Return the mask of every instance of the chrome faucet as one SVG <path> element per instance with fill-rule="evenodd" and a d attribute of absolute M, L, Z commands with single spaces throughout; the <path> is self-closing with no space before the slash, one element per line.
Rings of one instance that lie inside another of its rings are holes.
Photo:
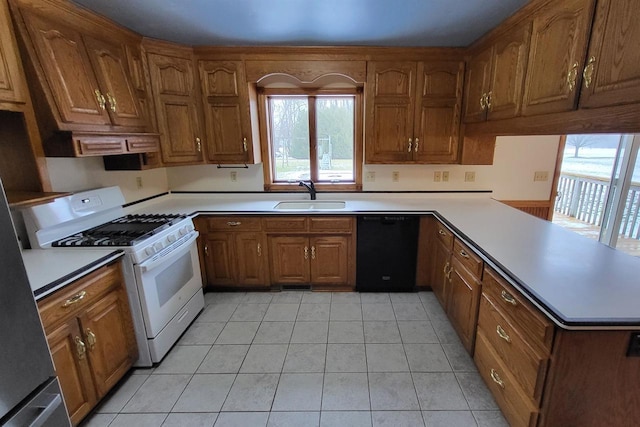
<path fill-rule="evenodd" d="M 303 186 L 307 189 L 310 194 L 310 199 L 312 200 L 316 200 L 316 190 L 313 181 L 309 180 L 309 182 L 301 181 L 299 182 L 299 186 Z"/>

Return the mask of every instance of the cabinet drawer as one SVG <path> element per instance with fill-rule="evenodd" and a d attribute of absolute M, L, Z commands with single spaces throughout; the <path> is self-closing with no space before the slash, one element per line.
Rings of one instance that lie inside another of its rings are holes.
<path fill-rule="evenodd" d="M 352 233 L 353 227 L 354 217 L 310 217 L 310 231 L 315 232 L 343 232 Z"/>
<path fill-rule="evenodd" d="M 517 325 L 524 339 L 534 348 L 540 349 L 545 354 L 549 354 L 551 349 L 553 338 L 554 328 L 552 323 L 534 307 L 516 290 L 503 279 L 493 269 L 487 268 L 483 281 L 483 291 L 492 302 L 512 325 Z"/>
<path fill-rule="evenodd" d="M 452 233 L 443 225 L 438 221 L 436 221 L 436 235 L 439 241 L 450 250 L 452 249 L 453 245 L 454 238 Z"/>
<path fill-rule="evenodd" d="M 303 232 L 307 231 L 307 217 L 282 217 L 278 218 L 272 217 L 270 218 L 265 218 L 263 221 L 264 227 L 266 231 L 277 232 Z"/>
<path fill-rule="evenodd" d="M 127 137 L 126 141 L 127 151 L 131 153 L 157 152 L 160 150 L 159 145 L 159 141 L 158 137 L 150 136 L 138 136 L 136 137 Z"/>
<path fill-rule="evenodd" d="M 77 152 L 79 156 L 95 156 L 125 153 L 125 142 L 123 138 L 117 136 L 113 137 L 104 136 L 96 137 L 87 137 L 83 136 L 75 139 Z"/>
<path fill-rule="evenodd" d="M 510 324 L 484 294 L 481 298 L 478 323 L 478 330 L 482 331 L 489 344 L 499 356 L 506 367 L 525 392 L 534 402 L 539 404 L 549 358 L 540 355 L 538 350 L 534 350 L 525 340 L 517 327 Z"/>
<path fill-rule="evenodd" d="M 209 218 L 207 221 L 207 227 L 209 231 L 261 231 L 261 221 L 259 217 L 250 217 L 232 216 L 230 217 L 219 217 Z"/>
<path fill-rule="evenodd" d="M 38 302 L 39 310 L 44 328 L 49 332 L 49 328 L 61 320 L 88 306 L 98 297 L 110 289 L 121 285 L 122 281 L 118 262 L 101 268 L 80 279 L 74 283 L 58 291 Z"/>
<path fill-rule="evenodd" d="M 534 427 L 537 423 L 539 413 L 537 408 L 524 393 L 497 355 L 492 349 L 482 331 L 478 331 L 476 342 L 476 347 L 474 359 L 480 374 L 483 379 L 492 393 L 510 426 L 515 427 Z"/>
<path fill-rule="evenodd" d="M 457 258 L 479 281 L 482 277 L 483 265 L 483 261 L 467 246 L 455 238 L 453 245 L 453 256 Z"/>

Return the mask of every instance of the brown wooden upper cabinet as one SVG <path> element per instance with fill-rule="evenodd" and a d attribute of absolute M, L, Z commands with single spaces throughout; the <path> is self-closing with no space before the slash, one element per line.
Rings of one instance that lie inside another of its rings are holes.
<path fill-rule="evenodd" d="M 196 76 L 192 59 L 180 56 L 174 56 L 156 53 L 148 53 L 149 70 L 154 98 L 158 129 L 161 135 L 161 148 L 163 164 L 186 164 L 203 163 L 204 142 L 201 133 L 196 82 Z"/>
<path fill-rule="evenodd" d="M 25 103 L 27 94 L 23 86 L 22 77 L 22 71 L 19 65 L 20 62 L 11 28 L 11 20 L 7 3 L 3 0 L 0 4 L 0 102 Z"/>
<path fill-rule="evenodd" d="M 110 125 L 137 130 L 145 130 L 147 125 L 138 105 L 127 72 L 126 59 L 120 45 L 87 36 L 71 27 L 28 11 L 23 11 L 24 21 L 31 40 L 38 64 L 37 72 L 42 73 L 41 80 L 46 81 L 45 87 L 51 91 L 51 107 L 59 130 L 77 130 L 79 125 L 103 125 L 102 129 L 98 127 L 92 130 L 107 130 Z"/>
<path fill-rule="evenodd" d="M 640 102 L 640 24 L 640 9 L 637 0 L 599 0 L 597 5 L 586 64 L 583 70 L 582 90 L 580 96 L 580 108 L 592 108 Z"/>
<path fill-rule="evenodd" d="M 551 2 L 544 9 L 534 16 L 522 114 L 526 116 L 569 111 L 577 107 L 579 89 L 582 83 L 582 73 L 585 63 L 589 30 L 593 14 L 594 0 L 566 0 L 559 2 Z"/>
<path fill-rule="evenodd" d="M 260 161 L 259 137 L 257 135 L 257 121 L 252 122 L 250 95 L 255 100 L 255 91 L 252 92 L 246 82 L 243 61 L 212 61 L 202 60 L 198 62 L 202 89 L 203 101 L 207 140 L 207 160 L 213 163 L 256 163 Z"/>
<path fill-rule="evenodd" d="M 523 88 L 531 33 L 531 23 L 528 22 L 511 30 L 502 36 L 493 44 L 472 57 L 468 64 L 468 68 L 465 92 L 465 108 L 464 119 L 465 123 L 478 122 L 486 120 L 503 119 L 519 116 L 522 103 Z"/>
<path fill-rule="evenodd" d="M 366 139 L 365 154 L 366 163 L 454 163 L 458 160 L 459 131 L 464 65 L 460 62 L 382 62 L 370 61 L 368 65 L 367 90 L 365 113 L 366 129 Z"/>

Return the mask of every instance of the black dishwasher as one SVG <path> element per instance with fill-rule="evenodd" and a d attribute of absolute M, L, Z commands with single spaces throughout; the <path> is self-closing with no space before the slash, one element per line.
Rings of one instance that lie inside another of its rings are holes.
<path fill-rule="evenodd" d="M 357 248 L 356 271 L 356 290 L 363 292 L 393 292 L 412 291 L 415 285 L 416 275 L 417 249 L 419 226 L 419 217 L 407 215 L 364 215 L 357 218 Z"/>

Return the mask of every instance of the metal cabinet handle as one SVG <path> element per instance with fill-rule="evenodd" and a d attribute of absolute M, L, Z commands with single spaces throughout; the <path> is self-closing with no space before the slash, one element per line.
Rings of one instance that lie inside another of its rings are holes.
<path fill-rule="evenodd" d="M 101 90 L 96 89 L 94 92 L 99 106 L 102 110 L 106 110 L 106 103 L 105 98 L 100 91 Z"/>
<path fill-rule="evenodd" d="M 204 247 L 205 256 L 208 257 L 209 255 L 209 251 L 208 246 L 206 243 Z"/>
<path fill-rule="evenodd" d="M 230 221 L 226 223 L 228 224 L 226 225 L 234 227 L 236 226 L 240 226 L 242 223 L 239 221 Z"/>
<path fill-rule="evenodd" d="M 308 260 L 308 255 L 309 249 L 306 245 L 304 248 L 304 259 L 307 260 Z"/>
<path fill-rule="evenodd" d="M 492 99 L 493 95 L 492 91 L 489 91 L 486 95 L 486 106 L 488 110 L 491 110 L 492 106 Z"/>
<path fill-rule="evenodd" d="M 444 267 L 443 270 L 444 275 L 445 273 L 445 278 L 448 274 L 448 271 L 447 271 L 449 268 L 449 264 L 450 266 L 449 262 L 447 262 Z"/>
<path fill-rule="evenodd" d="M 496 369 L 491 369 L 490 374 L 491 377 L 494 382 L 504 389 L 505 388 L 504 381 L 503 381 L 495 370 Z"/>
<path fill-rule="evenodd" d="M 414 151 L 414 152 L 418 152 L 419 144 L 419 138 L 415 138 Z"/>
<path fill-rule="evenodd" d="M 315 260 L 316 256 L 316 251 L 315 246 L 312 246 L 311 249 L 311 259 L 314 260 Z"/>
<path fill-rule="evenodd" d="M 260 257 L 262 255 L 261 244 L 262 243 L 258 243 L 257 246 L 257 256 Z"/>
<path fill-rule="evenodd" d="M 198 137 L 195 138 L 195 140 L 198 153 L 202 151 L 201 139 Z"/>
<path fill-rule="evenodd" d="M 82 291 L 77 294 L 66 300 L 62 307 L 65 308 L 69 306 L 77 303 L 84 299 L 87 293 L 86 291 Z"/>
<path fill-rule="evenodd" d="M 95 348 L 96 342 L 96 337 L 94 333 L 88 328 L 86 330 L 86 341 L 89 348 L 89 350 L 93 350 Z"/>
<path fill-rule="evenodd" d="M 501 296 L 504 301 L 514 306 L 518 305 L 517 304 L 517 302 L 515 298 L 510 294 L 504 290 L 501 291 Z"/>
<path fill-rule="evenodd" d="M 589 88 L 592 82 L 596 59 L 595 56 L 591 56 L 589 59 L 587 64 L 583 71 L 583 76 L 586 89 L 587 88 Z"/>
<path fill-rule="evenodd" d="M 500 338 L 501 338 L 507 342 L 511 342 L 510 336 L 508 335 L 500 325 L 497 325 L 496 330 L 496 332 Z"/>
<path fill-rule="evenodd" d="M 117 108 L 117 102 L 115 98 L 109 93 L 107 93 L 107 99 L 110 106 L 110 110 L 115 113 Z"/>
<path fill-rule="evenodd" d="M 573 66 L 572 67 L 567 74 L 567 78 L 566 79 L 569 90 L 569 91 L 573 91 L 576 85 L 576 83 L 578 72 L 578 62 L 574 62 Z"/>
<path fill-rule="evenodd" d="M 459 253 L 459 255 L 466 259 L 469 259 L 470 258 L 468 253 L 464 250 L 460 250 Z"/>
<path fill-rule="evenodd" d="M 74 340 L 76 344 L 76 353 L 79 360 L 85 359 L 86 355 L 86 346 L 79 336 L 75 336 Z"/>
<path fill-rule="evenodd" d="M 408 143 L 408 152 L 410 153 L 412 150 L 412 138 L 409 138 Z"/>
<path fill-rule="evenodd" d="M 244 152 L 247 152 L 248 151 L 247 144 L 247 138 L 245 138 L 247 137 L 243 138 L 243 148 Z"/>
<path fill-rule="evenodd" d="M 483 93 L 480 98 L 480 105 L 482 110 L 485 110 L 487 108 L 486 103 L 486 93 Z"/>

